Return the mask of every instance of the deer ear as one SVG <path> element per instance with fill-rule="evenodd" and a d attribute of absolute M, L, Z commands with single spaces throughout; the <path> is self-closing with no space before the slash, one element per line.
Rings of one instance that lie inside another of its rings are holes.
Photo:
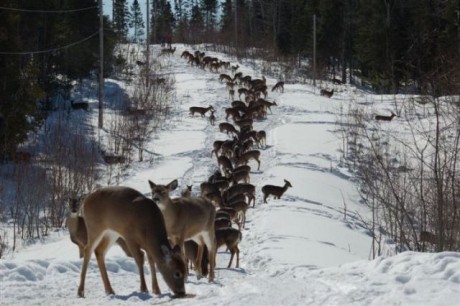
<path fill-rule="evenodd" d="M 167 186 L 170 191 L 171 191 L 175 190 L 178 186 L 178 182 L 176 178 L 175 180 L 171 181 Z"/>
<path fill-rule="evenodd" d="M 169 248 L 165 245 L 161 245 L 161 249 L 165 259 L 167 261 L 171 260 L 171 254 L 172 256 L 170 249 L 171 248 Z"/>
<path fill-rule="evenodd" d="M 148 180 L 148 182 L 150 186 L 151 189 L 155 187 L 156 186 L 155 183 L 151 182 L 153 181 Z"/>
<path fill-rule="evenodd" d="M 175 245 L 172 250 L 173 254 L 179 255 L 179 257 L 182 253 L 181 254 L 181 249 L 179 245 Z"/>

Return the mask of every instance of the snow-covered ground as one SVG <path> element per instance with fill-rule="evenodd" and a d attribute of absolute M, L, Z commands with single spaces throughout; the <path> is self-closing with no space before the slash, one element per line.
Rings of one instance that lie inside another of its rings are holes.
<path fill-rule="evenodd" d="M 226 268 L 230 256 L 223 247 L 218 251 L 216 281 L 212 284 L 191 274 L 186 284 L 187 293 L 194 294 L 193 298 L 171 300 L 171 292 L 160 275 L 159 280 L 163 294 L 159 296 L 140 293 L 138 272 L 133 259 L 128 257 L 115 245 L 106 256 L 108 274 L 117 295 L 106 296 L 94 255 L 87 274 L 85 298 L 77 298 L 77 292 L 82 262 L 78 257 L 78 249 L 70 240 L 67 232 L 53 233 L 45 242 L 37 243 L 0 260 L 0 305 L 121 305 L 157 303 L 203 305 L 456 305 L 460 299 L 460 254 L 452 252 L 434 254 L 407 252 L 397 255 L 370 260 L 371 238 L 358 214 L 365 218 L 369 216 L 368 210 L 362 203 L 351 176 L 345 169 L 339 167 L 341 139 L 336 132 L 341 107 L 356 100 L 356 90 L 345 86 L 330 99 L 319 96 L 319 90 L 308 85 L 286 84 L 284 93 L 269 93 L 268 99 L 277 103 L 266 120 L 255 122 L 254 129 L 267 131 L 267 147 L 261 150 L 261 169 L 257 172 L 257 164 L 251 161 L 251 183 L 256 185 L 256 206 L 247 212 L 247 223 L 240 246 L 241 253 L 240 268 Z M 177 178 L 181 189 L 192 183 L 195 196 L 199 193 L 199 184 L 207 179 L 217 166 L 216 159 L 210 156 L 214 140 L 228 138 L 205 118 L 189 116 L 188 107 L 214 105 L 218 123 L 225 120 L 224 108 L 231 106 L 224 84 L 218 82 L 218 75 L 189 65 L 180 56 L 185 47 L 179 45 L 174 56 L 166 60 L 175 78 L 176 95 L 173 116 L 148 146 L 148 150 L 158 155 L 153 163 L 134 163 L 122 185 L 130 186 L 149 196 L 148 179 L 163 185 Z M 286 178 L 292 185 L 279 201 L 269 197 L 268 204 L 263 204 L 260 188 L 266 184 L 283 185 Z M 261 78 L 251 69 L 239 62 L 242 73 Z M 89 114 L 97 126 L 97 107 L 93 107 Z M 232 60 L 221 54 L 207 52 L 223 60 Z M 267 82 L 270 88 L 277 80 L 268 78 Z M 146 264 L 147 282 L 151 279 Z M 107 103 L 111 103 L 109 94 Z"/>

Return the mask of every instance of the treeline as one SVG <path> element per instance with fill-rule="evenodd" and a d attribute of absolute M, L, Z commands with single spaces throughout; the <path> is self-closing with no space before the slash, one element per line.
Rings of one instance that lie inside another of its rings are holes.
<path fill-rule="evenodd" d="M 96 0 L 4 0 L 1 5 L 0 12 L 0 87 L 0 156 L 2 160 L 10 158 L 19 144 L 26 140 L 28 132 L 40 126 L 48 111 L 53 108 L 52 100 L 59 95 L 65 100 L 70 98 L 71 81 L 86 78 L 97 72 L 99 60 L 99 12 Z M 108 74 L 110 70 L 113 50 L 115 42 L 111 24 L 105 19 L 105 66 Z"/>
<path fill-rule="evenodd" d="M 254 47 L 275 58 L 296 58 L 300 60 L 313 60 L 313 16 L 316 16 L 316 33 L 317 75 L 337 74 L 343 81 L 352 82 L 359 79 L 380 92 L 394 93 L 410 86 L 416 92 L 423 93 L 428 90 L 436 95 L 452 94 L 454 84 L 444 84 L 443 88 L 433 88 L 430 76 L 448 71 L 459 62 L 460 40 L 460 4 L 457 0 L 430 1 L 408 0 L 404 1 L 390 0 L 245 0 L 203 0 L 199 1 L 185 0 L 156 0 L 151 2 L 151 41 L 159 43 L 165 35 L 174 33 L 174 42 L 192 43 L 215 43 L 239 47 Z M 129 0 L 113 0 L 117 2 L 126 2 Z"/>

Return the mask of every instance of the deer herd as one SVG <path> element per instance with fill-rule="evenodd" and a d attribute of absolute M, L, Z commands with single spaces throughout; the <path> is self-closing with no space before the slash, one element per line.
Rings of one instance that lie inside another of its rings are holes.
<path fill-rule="evenodd" d="M 99 189 L 87 195 L 81 200 L 71 199 L 69 207 L 69 212 L 66 224 L 70 233 L 71 241 L 77 245 L 83 262 L 77 296 L 84 297 L 86 273 L 91 255 L 95 254 L 106 294 L 115 294 L 110 283 L 105 264 L 105 254 L 114 243 L 118 244 L 126 254 L 134 259 L 139 271 L 141 292 L 148 292 L 143 269 L 145 256 L 150 266 L 152 281 L 152 293 L 161 294 L 155 272 L 157 268 L 175 297 L 186 297 L 185 284 L 189 269 L 193 267 L 198 278 L 207 277 L 210 283 L 215 281 L 216 256 L 218 248 L 225 246 L 232 253 L 227 267 L 230 268 L 236 254 L 236 268 L 240 267 L 239 244 L 242 239 L 242 231 L 245 227 L 246 213 L 250 206 L 255 207 L 256 197 L 256 186 L 251 184 L 249 163 L 257 163 L 259 172 L 261 164 L 261 149 L 266 149 L 266 132 L 262 130 L 257 131 L 253 129 L 253 121 L 265 119 L 269 110 L 278 104 L 267 100 L 268 90 L 265 78 L 255 79 L 238 72 L 239 66 L 234 66 L 198 51 L 193 54 L 185 50 L 181 56 L 192 65 L 214 72 L 230 70 L 234 76 L 222 73 L 217 80 L 224 82 L 228 91 L 237 92 L 239 97 L 244 96 L 244 101 L 232 101 L 231 106 L 225 109 L 225 121 L 218 124 L 218 130 L 226 135 L 227 139 L 214 141 L 210 158 L 216 157 L 216 169 L 208 179 L 200 184 L 200 194 L 194 194 L 192 185 L 186 185 L 179 197 L 171 197 L 171 193 L 178 188 L 178 181 L 174 180 L 164 186 L 148 180 L 152 198 L 148 198 L 138 191 L 128 187 L 108 187 Z M 292 184 L 286 180 L 284 186 L 265 185 L 261 189 L 265 204 L 270 194 L 278 200 Z M 210 105 L 206 107 L 196 106 L 190 107 L 190 116 L 198 114 L 206 118 L 206 113 L 210 112 L 209 121 L 213 127 L 216 119 L 214 106 Z M 280 81 L 272 87 L 272 91 L 284 91 L 284 82 Z M 233 124 L 227 121 L 231 119 Z"/>

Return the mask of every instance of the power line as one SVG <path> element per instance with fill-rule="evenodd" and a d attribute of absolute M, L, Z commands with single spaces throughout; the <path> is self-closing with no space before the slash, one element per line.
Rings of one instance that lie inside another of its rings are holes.
<path fill-rule="evenodd" d="M 0 51 L 0 55 L 28 55 L 45 53 L 52 52 L 68 48 L 77 45 L 86 41 L 99 34 L 99 30 L 87 37 L 73 43 L 63 46 L 45 50 L 33 51 L 10 52 L 6 52 Z"/>
<path fill-rule="evenodd" d="M 78 12 L 91 9 L 98 8 L 98 6 L 94 6 L 76 9 L 62 10 L 40 10 L 24 9 L 5 7 L 1 7 L 0 5 L 0 10 L 5 10 L 23 12 L 42 13 L 65 13 Z"/>

